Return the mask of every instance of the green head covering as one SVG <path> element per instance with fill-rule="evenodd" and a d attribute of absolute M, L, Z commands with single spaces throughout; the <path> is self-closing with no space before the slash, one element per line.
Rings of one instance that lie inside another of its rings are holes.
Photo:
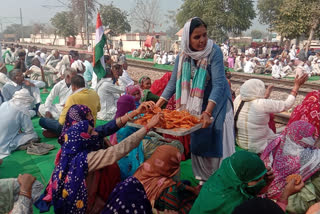
<path fill-rule="evenodd" d="M 267 171 L 262 161 L 259 156 L 253 153 L 244 151 L 235 152 L 231 157 L 224 159 L 220 167 L 209 179 L 203 186 L 200 193 L 193 206 L 190 214 L 212 213 L 221 214 L 227 214 L 232 213 L 233 209 L 245 201 L 256 196 L 254 195 L 250 195 L 246 190 L 248 182 L 261 178 Z"/>
<path fill-rule="evenodd" d="M 150 79 L 150 77 L 146 76 L 142 76 L 139 80 L 139 82 L 140 86 L 143 82 L 144 81 L 148 79 Z"/>

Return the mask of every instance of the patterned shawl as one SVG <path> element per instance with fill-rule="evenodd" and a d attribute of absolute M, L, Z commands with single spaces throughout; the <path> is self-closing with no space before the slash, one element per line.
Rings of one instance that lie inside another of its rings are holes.
<path fill-rule="evenodd" d="M 315 126 L 315 136 L 318 138 L 320 134 L 320 90 L 316 91 L 315 91 L 308 93 L 302 103 L 295 108 L 290 117 L 290 119 L 287 125 L 289 125 L 295 121 L 300 120 L 306 121 L 314 126 Z"/>
<path fill-rule="evenodd" d="M 82 121 L 70 127 L 65 136 L 65 141 L 62 147 L 62 152 L 59 164 L 55 167 L 52 178 L 52 184 L 53 202 L 55 213 L 85 213 L 87 207 L 88 193 L 85 179 L 88 173 L 87 154 L 92 151 L 95 151 L 101 148 L 100 146 L 101 140 L 98 136 L 92 136 L 88 134 L 89 122 L 87 121 Z"/>
<path fill-rule="evenodd" d="M 91 111 L 87 106 L 83 105 L 72 105 L 69 109 L 66 116 L 65 123 L 62 130 L 60 137 L 58 139 L 59 144 L 62 145 L 64 142 L 64 136 L 70 127 L 78 122 L 85 120 L 87 120 L 86 117 L 88 113 L 91 113 Z M 94 121 L 93 119 L 89 121 L 89 123 L 93 128 L 94 126 Z"/>
<path fill-rule="evenodd" d="M 127 213 L 139 213 L 152 214 L 152 208 L 150 202 L 147 197 L 146 193 L 143 186 L 139 181 L 139 180 L 134 177 L 129 177 L 124 181 L 117 185 L 111 194 L 102 213 L 102 214 Z"/>
<path fill-rule="evenodd" d="M 146 161 L 139 167 L 134 175 L 137 179 L 141 182 L 145 189 L 148 197 L 152 205 L 154 205 L 155 201 L 161 194 L 165 189 L 177 183 L 171 178 L 178 173 L 180 168 L 181 154 L 178 149 L 168 145 L 164 145 L 158 147 L 150 158 Z"/>
<path fill-rule="evenodd" d="M 277 138 L 270 143 L 265 149 L 261 156 L 261 158 L 264 162 L 266 166 L 271 166 L 274 172 L 275 178 L 269 187 L 267 194 L 269 198 L 276 199 L 280 196 L 286 183 L 285 178 L 292 174 L 300 174 L 304 182 L 320 169 L 320 150 L 314 146 L 315 140 L 314 141 L 315 128 L 314 126 L 304 121 L 295 121 Z"/>
<path fill-rule="evenodd" d="M 176 109 L 181 110 L 187 109 L 191 114 L 197 115 L 201 115 L 205 84 L 207 77 L 207 71 L 208 59 L 213 47 L 213 41 L 209 39 L 207 42 L 207 45 L 205 49 L 201 51 L 193 51 L 190 49 L 189 38 L 190 26 L 192 19 L 190 19 L 184 26 L 182 38 L 181 47 L 182 51 L 179 56 L 179 61 L 177 74 L 176 91 Z M 193 79 L 191 85 L 191 76 L 192 78 L 191 69 L 191 59 L 197 60 L 196 68 Z"/>

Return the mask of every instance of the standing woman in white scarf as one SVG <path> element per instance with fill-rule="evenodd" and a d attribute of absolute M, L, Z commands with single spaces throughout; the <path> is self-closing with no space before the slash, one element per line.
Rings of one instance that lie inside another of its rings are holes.
<path fill-rule="evenodd" d="M 191 134 L 191 153 L 193 172 L 196 178 L 200 180 L 200 184 L 206 181 L 219 167 L 222 160 L 234 153 L 234 121 L 231 95 L 229 86 L 225 74 L 223 60 L 223 55 L 219 47 L 212 40 L 207 38 L 207 26 L 200 18 L 196 17 L 189 20 L 184 26 L 181 44 L 181 52 L 177 57 L 171 78 L 167 86 L 157 104 L 157 106 L 161 106 L 167 101 L 176 93 L 176 105 L 178 110 L 187 110 L 192 114 L 201 116 L 203 123 L 202 129 Z"/>

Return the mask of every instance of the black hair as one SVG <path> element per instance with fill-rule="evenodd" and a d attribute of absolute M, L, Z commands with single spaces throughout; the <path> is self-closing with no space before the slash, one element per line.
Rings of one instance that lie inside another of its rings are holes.
<path fill-rule="evenodd" d="M 110 74 L 112 76 L 111 68 L 107 67 L 105 69 L 106 73 L 105 74 L 105 78 L 108 77 L 110 77 Z"/>
<path fill-rule="evenodd" d="M 18 69 L 22 72 L 24 72 L 22 73 L 26 72 L 27 69 L 25 65 L 24 61 L 19 61 L 21 60 L 17 61 L 14 65 L 14 69 Z"/>
<path fill-rule="evenodd" d="M 107 61 L 111 59 L 112 58 L 108 55 L 104 55 L 104 60 Z"/>
<path fill-rule="evenodd" d="M 72 77 L 71 80 L 71 85 L 72 85 L 78 88 L 84 88 L 85 86 L 85 81 L 83 77 L 79 75 L 76 75 Z"/>
<path fill-rule="evenodd" d="M 191 35 L 195 28 L 197 28 L 201 26 L 204 26 L 207 30 L 207 24 L 201 19 L 197 17 L 197 18 L 192 19 L 190 25 L 189 37 Z"/>

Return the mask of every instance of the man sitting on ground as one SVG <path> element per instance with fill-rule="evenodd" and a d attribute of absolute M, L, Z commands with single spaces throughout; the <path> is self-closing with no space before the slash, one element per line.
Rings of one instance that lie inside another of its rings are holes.
<path fill-rule="evenodd" d="M 54 80 L 55 78 L 56 80 L 56 74 L 59 73 L 54 70 L 56 69 L 52 69 L 49 67 L 45 66 L 41 66 L 41 64 L 38 58 L 33 58 L 31 62 L 32 62 L 32 66 L 29 68 L 31 81 L 32 80 L 43 81 L 42 72 L 43 69 L 43 72 L 45 80 L 49 87 L 52 87 Z"/>
<path fill-rule="evenodd" d="M 45 118 L 49 118 L 53 119 L 58 120 L 63 109 L 66 101 L 68 97 L 72 94 L 71 81 L 72 77 L 76 76 L 77 74 L 76 70 L 75 70 L 71 68 L 67 68 L 65 72 L 65 79 L 60 81 L 56 84 L 55 84 L 45 102 L 45 104 L 41 104 L 39 108 L 39 110 L 40 114 L 44 116 Z M 56 97 L 60 98 L 59 99 L 59 103 L 57 104 L 53 104 L 53 102 Z"/>
<path fill-rule="evenodd" d="M 3 62 L 4 60 L 5 64 L 13 64 L 15 61 L 15 54 L 14 56 L 15 49 L 16 48 L 13 47 L 9 48 L 3 53 L 2 58 L 3 56 Z"/>
<path fill-rule="evenodd" d="M 40 104 L 41 102 L 40 92 L 39 88 L 35 87 L 35 85 L 29 81 L 24 79 L 23 73 L 18 69 L 13 69 L 13 70 L 9 72 L 9 77 L 11 81 L 8 82 L 3 86 L 2 91 L 2 95 L 4 99 L 4 101 L 8 101 L 11 100 L 15 92 L 21 90 L 22 88 L 26 88 L 34 99 L 35 107 L 34 109 L 37 113 Z"/>
<path fill-rule="evenodd" d="M 34 98 L 32 97 L 27 89 L 24 88 L 15 92 L 12 98 L 8 101 L 1 104 L 0 109 L 0 128 L 1 132 L 0 137 L 0 157 L 1 159 L 9 155 L 12 151 L 16 150 L 20 146 L 26 144 L 32 140 L 38 139 L 38 137 L 34 130 L 33 126 L 29 112 L 33 104 Z"/>
<path fill-rule="evenodd" d="M 107 120 L 105 121 L 112 120 L 115 116 L 115 114 L 117 110 L 117 101 L 119 98 L 121 93 L 124 93 L 124 91 L 121 87 L 114 84 L 113 83 L 114 79 L 113 81 L 114 76 L 110 69 L 106 69 L 106 73 L 105 78 L 102 78 L 99 82 L 97 86 L 97 92 L 100 98 L 101 107 L 101 111 L 98 114 L 98 119 L 103 120 Z M 115 70 L 112 72 L 116 72 Z"/>
<path fill-rule="evenodd" d="M 0 91 L 6 83 L 10 81 L 8 77 L 7 76 L 7 71 L 6 67 L 4 63 L 0 63 Z"/>
<path fill-rule="evenodd" d="M 85 67 L 85 71 L 83 75 L 84 78 L 88 85 L 91 86 L 92 84 L 92 79 L 94 74 L 94 70 L 92 64 L 93 59 L 91 55 L 87 55 L 86 54 L 85 59 L 84 63 L 83 63 Z"/>
<path fill-rule="evenodd" d="M 45 66 L 46 65 L 50 66 L 54 68 L 57 66 L 58 62 L 62 61 L 61 60 L 60 55 L 58 50 L 54 50 L 53 49 L 52 54 L 50 54 L 47 58 L 45 62 Z"/>
<path fill-rule="evenodd" d="M 39 121 L 40 126 L 48 130 L 42 134 L 46 137 L 56 137 L 61 134 L 62 128 L 65 122 L 66 115 L 68 111 L 71 106 L 76 104 L 85 105 L 90 108 L 95 121 L 97 118 L 97 114 L 100 110 L 100 100 L 98 94 L 93 90 L 85 88 L 85 81 L 83 77 L 79 75 L 71 77 L 71 85 L 73 94 L 68 97 L 65 105 L 59 118 L 59 121 L 53 119 L 47 118 L 41 118 Z"/>
<path fill-rule="evenodd" d="M 126 89 L 127 86 L 134 85 L 134 82 L 129 75 L 127 71 L 128 67 L 128 63 L 125 61 L 120 61 L 119 60 L 118 65 L 122 66 L 119 68 L 123 70 L 121 71 L 123 71 L 121 77 L 120 75 L 118 81 L 120 86 L 125 86 Z"/>

